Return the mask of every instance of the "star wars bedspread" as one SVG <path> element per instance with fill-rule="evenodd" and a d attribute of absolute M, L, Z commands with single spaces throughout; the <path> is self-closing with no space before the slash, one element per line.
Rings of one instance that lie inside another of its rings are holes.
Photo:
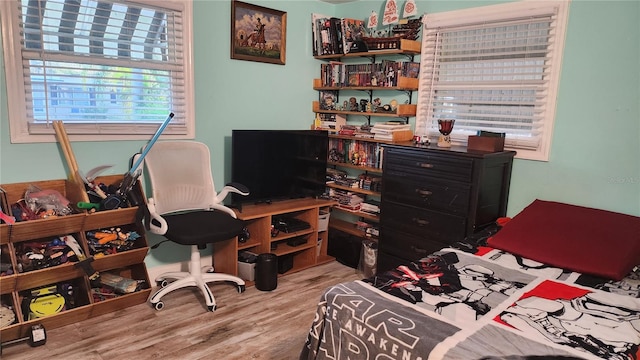
<path fill-rule="evenodd" d="M 471 247 L 471 253 L 455 249 L 444 249 L 425 258 L 365 280 L 340 284 L 327 289 L 317 307 L 317 312 L 300 359 L 488 359 L 493 357 L 515 359 L 539 357 L 573 358 L 638 359 L 640 339 L 640 272 L 633 273 L 619 282 L 611 282 L 547 266 L 494 249 Z"/>

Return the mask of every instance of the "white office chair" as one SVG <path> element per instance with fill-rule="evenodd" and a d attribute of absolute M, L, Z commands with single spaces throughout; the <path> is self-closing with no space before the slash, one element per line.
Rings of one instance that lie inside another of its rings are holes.
<path fill-rule="evenodd" d="M 205 249 L 207 244 L 236 238 L 245 228 L 244 222 L 238 219 L 233 211 L 222 203 L 225 197 L 232 192 L 248 195 L 248 189 L 241 184 L 227 184 L 220 192 L 216 193 L 211 170 L 209 149 L 205 144 L 193 141 L 157 141 L 143 160 L 148 175 L 145 179 L 151 187 L 152 196 L 148 198 L 147 204 L 149 212 L 148 228 L 151 232 L 162 235 L 169 240 L 179 244 L 191 246 L 191 258 L 189 272 L 167 272 L 154 279 L 161 288 L 150 296 L 149 302 L 157 310 L 161 310 L 165 305 L 160 299 L 169 292 L 185 287 L 196 286 L 203 292 L 209 312 L 216 310 L 216 301 L 207 283 L 217 281 L 231 282 L 236 284 L 241 294 L 245 289 L 245 283 L 241 278 L 227 274 L 202 271 L 200 250 Z"/>

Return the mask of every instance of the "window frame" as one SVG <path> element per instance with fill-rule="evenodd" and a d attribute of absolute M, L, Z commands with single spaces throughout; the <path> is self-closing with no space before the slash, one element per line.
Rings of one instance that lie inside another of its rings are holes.
<path fill-rule="evenodd" d="M 505 150 L 513 150 L 517 152 L 516 158 L 541 161 L 548 161 L 550 156 L 551 144 L 556 113 L 557 99 L 567 25 L 570 0 L 552 0 L 546 1 L 525 0 L 515 2 L 429 14 L 425 15 L 423 19 L 425 30 L 442 27 L 473 25 L 483 22 L 494 22 L 503 21 L 546 13 L 551 8 L 557 8 L 553 34 L 550 40 L 551 52 L 550 70 L 548 79 L 546 102 L 539 108 L 544 108 L 544 116 L 542 123 L 540 141 L 536 149 L 519 147 L 507 137 L 505 146 Z M 423 61 L 425 69 L 421 69 L 420 88 L 418 92 L 418 112 L 416 118 L 416 134 L 434 138 L 438 136 L 437 125 L 433 119 L 427 118 L 433 111 L 428 108 L 431 97 L 431 89 L 427 83 L 426 74 L 431 72 L 424 70 L 429 66 Z M 459 145 L 466 145 L 468 133 L 456 136 L 455 128 L 451 135 L 453 143 Z M 429 46 L 425 45 L 427 38 L 423 35 L 421 59 L 425 59 L 430 53 L 425 52 Z M 486 131 L 493 131 L 490 127 Z M 426 79 L 421 79 L 424 74 Z"/>
<path fill-rule="evenodd" d="M 31 131 L 27 111 L 27 106 L 25 98 L 25 85 L 21 51 L 21 34 L 18 28 L 19 10 L 17 10 L 20 0 L 0 1 L 0 19 L 2 27 L 2 44 L 5 69 L 5 80 L 7 88 L 8 115 L 11 143 L 37 143 L 56 142 L 55 131 L 52 124 L 32 126 Z M 153 0 L 116 0 L 130 5 L 135 4 L 156 8 L 160 7 L 182 12 L 183 24 L 182 34 L 184 41 L 183 48 L 182 69 L 184 73 L 184 113 L 176 113 L 177 123 L 168 125 L 163 135 L 170 139 L 195 139 L 194 73 L 193 62 L 193 0 L 166 0 L 160 4 Z M 91 133 L 90 125 L 66 123 L 65 130 L 77 141 L 107 141 L 130 140 L 144 140 L 157 131 L 159 125 L 164 121 L 166 117 L 159 117 L 157 121 L 134 124 L 129 123 L 119 124 L 108 124 L 108 132 L 97 130 Z M 90 95 L 85 101 L 90 102 Z"/>

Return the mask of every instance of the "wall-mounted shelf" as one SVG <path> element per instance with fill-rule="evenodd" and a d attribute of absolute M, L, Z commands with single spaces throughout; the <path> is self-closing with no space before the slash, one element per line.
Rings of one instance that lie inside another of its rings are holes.
<path fill-rule="evenodd" d="M 359 112 L 353 111 L 331 110 L 320 110 L 319 101 L 313 101 L 312 106 L 313 112 L 318 113 L 333 114 L 356 115 L 370 117 L 374 116 L 375 117 L 402 118 L 415 117 L 417 110 L 417 105 L 413 104 L 399 104 L 397 109 L 394 113 L 378 112 Z"/>
<path fill-rule="evenodd" d="M 375 59 L 377 56 L 400 55 L 406 55 L 412 57 L 421 53 L 421 45 L 419 41 L 402 39 L 400 41 L 400 47 L 397 49 L 371 50 L 373 51 L 342 54 L 322 55 L 313 56 L 315 59 L 324 60 L 332 60 L 346 58 L 366 57 Z"/>

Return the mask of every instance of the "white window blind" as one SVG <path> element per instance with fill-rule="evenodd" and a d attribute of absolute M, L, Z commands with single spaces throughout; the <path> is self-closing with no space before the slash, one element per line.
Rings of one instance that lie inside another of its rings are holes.
<path fill-rule="evenodd" d="M 190 81 L 191 71 L 187 59 L 191 51 L 184 35 L 190 33 L 185 23 L 186 9 L 184 1 L 136 1 L 46 0 L 12 0 L 9 8 L 2 8 L 11 12 L 11 35 L 18 45 L 14 44 L 17 86 L 9 93 L 10 103 L 23 96 L 19 110 L 10 113 L 11 118 L 23 114 L 25 123 L 12 122 L 12 137 L 24 138 L 25 132 L 29 135 L 52 134 L 51 120 L 63 120 L 69 134 L 110 135 L 153 134 L 171 111 L 176 114 L 165 134 L 188 134 L 190 125 L 187 120 L 192 110 Z M 7 44 L 3 41 L 7 58 Z"/>
<path fill-rule="evenodd" d="M 568 3 L 564 1 L 548 1 L 542 2 L 522 1 L 513 3 L 425 15 L 423 19 L 425 26 L 423 36 L 416 134 L 438 136 L 437 119 L 456 119 L 452 136 L 453 142 L 466 143 L 468 135 L 474 135 L 480 130 L 506 133 L 506 147 L 518 151 L 518 157 L 547 161 L 555 111 L 556 94 L 562 53 Z"/>

